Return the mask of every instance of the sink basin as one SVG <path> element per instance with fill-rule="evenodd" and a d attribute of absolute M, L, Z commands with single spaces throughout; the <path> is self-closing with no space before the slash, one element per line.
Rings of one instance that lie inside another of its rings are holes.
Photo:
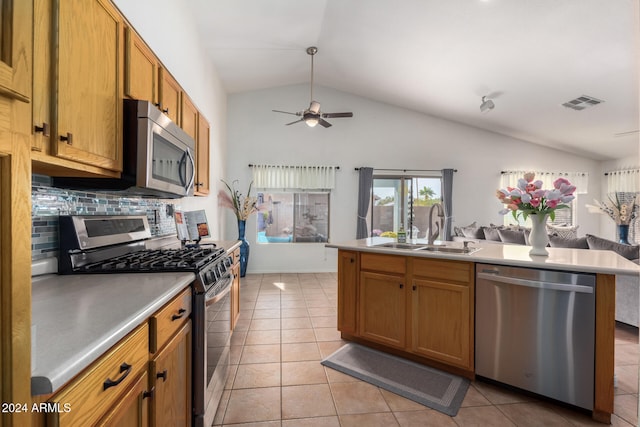
<path fill-rule="evenodd" d="M 470 254 L 476 252 L 481 248 L 472 248 L 474 247 L 466 248 L 457 248 L 441 246 L 424 246 L 417 249 L 433 252 L 451 253 L 462 254 Z"/>
<path fill-rule="evenodd" d="M 386 243 L 375 245 L 377 247 L 383 247 L 397 249 L 403 249 L 414 250 L 425 249 L 426 247 L 425 245 L 421 244 L 401 243 L 393 242 L 390 242 Z"/>

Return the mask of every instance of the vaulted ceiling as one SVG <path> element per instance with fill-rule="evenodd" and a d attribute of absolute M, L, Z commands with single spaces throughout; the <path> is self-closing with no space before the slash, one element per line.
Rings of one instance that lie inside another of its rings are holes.
<path fill-rule="evenodd" d="M 204 43 L 228 92 L 233 93 L 310 82 L 310 58 L 305 51 L 308 46 L 318 46 L 315 58 L 315 84 L 335 89 L 600 160 L 630 158 L 630 164 L 638 164 L 639 142 L 639 86 L 638 82 L 640 43 L 638 0 L 223 0 L 189 0 Z M 565 103 L 584 94 L 605 102 L 579 111 L 564 107 Z M 483 96 L 493 100 L 495 109 L 481 114 L 479 107 Z M 302 100 L 295 111 L 304 107 L 307 100 Z M 331 110 L 328 99 L 322 105 Z"/>

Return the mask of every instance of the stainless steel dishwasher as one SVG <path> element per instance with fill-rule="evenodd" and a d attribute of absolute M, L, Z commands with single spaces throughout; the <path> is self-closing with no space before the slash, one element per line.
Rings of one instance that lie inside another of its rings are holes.
<path fill-rule="evenodd" d="M 593 410 L 594 391 L 595 275 L 536 269 L 476 264 L 475 363 L 477 375 L 587 409 Z"/>

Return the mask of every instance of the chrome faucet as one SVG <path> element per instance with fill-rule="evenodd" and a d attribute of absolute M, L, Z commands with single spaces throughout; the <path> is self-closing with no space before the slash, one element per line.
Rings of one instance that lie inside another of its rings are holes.
<path fill-rule="evenodd" d="M 432 245 L 435 241 L 444 227 L 444 209 L 440 203 L 436 203 L 430 208 L 429 213 L 428 221 L 429 227 L 428 235 L 427 236 L 428 240 L 428 244 Z M 437 215 L 439 219 L 435 224 L 434 228 L 433 212 L 436 207 L 438 211 Z"/>

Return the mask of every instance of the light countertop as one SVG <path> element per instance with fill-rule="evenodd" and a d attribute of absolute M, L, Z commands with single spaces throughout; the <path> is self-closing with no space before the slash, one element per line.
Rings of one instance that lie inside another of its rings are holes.
<path fill-rule="evenodd" d="M 546 257 L 529 255 L 530 246 L 493 243 L 470 243 L 469 247 L 477 247 L 482 249 L 470 254 L 440 253 L 421 250 L 398 249 L 375 246 L 383 243 L 394 242 L 393 238 L 372 237 L 364 239 L 346 241 L 337 243 L 329 243 L 325 247 L 349 250 L 383 253 L 395 255 L 463 260 L 474 262 L 502 265 L 582 272 L 613 274 L 640 275 L 640 266 L 611 251 L 584 249 L 556 248 L 547 248 L 550 255 Z M 450 242 L 435 242 L 450 247 L 463 247 L 462 242 Z M 412 243 L 427 244 L 425 239 L 416 239 L 407 242 Z"/>

